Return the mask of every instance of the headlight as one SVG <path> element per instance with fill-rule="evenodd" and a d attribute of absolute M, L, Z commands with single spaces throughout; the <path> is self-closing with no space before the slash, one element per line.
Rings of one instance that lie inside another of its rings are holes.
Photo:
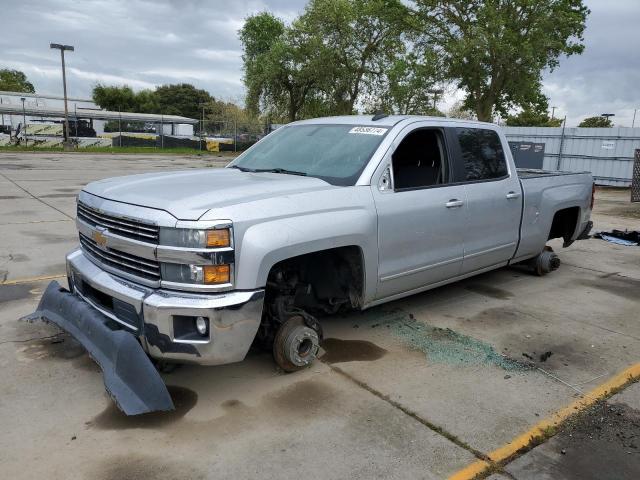
<path fill-rule="evenodd" d="M 229 264 L 215 265 L 185 265 L 179 264 L 165 263 L 160 267 L 163 281 L 190 284 L 213 285 L 226 284 L 231 282 L 231 269 Z"/>
<path fill-rule="evenodd" d="M 202 230 L 194 229 L 168 228 L 161 228 L 160 231 L 159 241 L 161 245 L 189 248 L 222 248 L 231 246 L 231 234 L 229 228 L 221 229 Z"/>

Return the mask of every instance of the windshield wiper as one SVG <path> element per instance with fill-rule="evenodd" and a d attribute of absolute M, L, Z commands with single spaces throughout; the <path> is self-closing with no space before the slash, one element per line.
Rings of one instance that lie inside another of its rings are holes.
<path fill-rule="evenodd" d="M 272 168 L 258 169 L 254 169 L 243 167 L 237 165 L 233 165 L 227 168 L 234 168 L 238 169 L 243 172 L 260 173 L 273 173 L 294 175 L 307 176 L 305 172 L 290 170 L 282 168 Z"/>
<path fill-rule="evenodd" d="M 304 176 L 308 175 L 304 172 L 290 170 L 282 168 L 271 168 L 267 169 L 254 169 L 249 171 L 260 173 L 274 173 L 294 175 Z"/>
<path fill-rule="evenodd" d="M 227 168 L 234 168 L 244 172 L 254 172 L 254 170 L 236 165 L 232 165 Z"/>

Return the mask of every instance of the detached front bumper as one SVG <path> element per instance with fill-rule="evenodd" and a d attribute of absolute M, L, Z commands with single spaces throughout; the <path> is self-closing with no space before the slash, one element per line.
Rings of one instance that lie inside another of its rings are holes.
<path fill-rule="evenodd" d="M 144 350 L 154 359 L 205 365 L 217 365 L 242 361 L 252 344 L 261 320 L 264 297 L 264 290 L 248 291 L 236 291 L 213 294 L 200 294 L 154 289 L 134 283 L 111 274 L 97 267 L 78 248 L 67 256 L 67 273 L 71 291 L 107 317 L 138 337 Z M 195 328 L 196 317 L 204 317 L 209 325 L 205 336 L 200 335 Z"/>

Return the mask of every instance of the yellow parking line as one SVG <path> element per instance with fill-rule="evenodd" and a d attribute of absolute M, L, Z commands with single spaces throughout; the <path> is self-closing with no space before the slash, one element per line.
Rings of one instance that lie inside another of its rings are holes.
<path fill-rule="evenodd" d="M 527 431 L 503 446 L 491 452 L 488 457 L 494 464 L 506 461 L 520 450 L 529 446 L 532 440 L 539 437 L 545 437 L 550 428 L 554 428 L 572 415 L 590 406 L 630 381 L 640 379 L 640 362 L 627 368 L 572 403 L 556 412 L 547 418 L 542 420 Z M 448 480 L 470 480 L 483 473 L 491 466 L 487 461 L 477 461 L 450 476 Z"/>
<path fill-rule="evenodd" d="M 12 280 L 8 280 L 0 282 L 0 286 L 5 285 L 13 285 L 20 284 L 31 283 L 39 281 L 50 280 L 59 278 L 66 277 L 66 274 L 59 274 L 57 275 L 40 276 L 38 277 L 28 278 Z"/>
<path fill-rule="evenodd" d="M 467 480 L 472 479 L 478 475 L 486 471 L 490 467 L 489 463 L 482 460 L 478 460 L 459 471 L 449 477 L 449 480 Z"/>

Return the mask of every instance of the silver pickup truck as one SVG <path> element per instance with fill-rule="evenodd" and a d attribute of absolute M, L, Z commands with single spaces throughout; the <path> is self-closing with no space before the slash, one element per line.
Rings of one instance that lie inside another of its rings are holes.
<path fill-rule="evenodd" d="M 270 347 L 280 368 L 291 371 L 306 367 L 315 359 L 322 341 L 321 317 L 346 310 L 364 309 L 510 264 L 524 263 L 540 275 L 559 267 L 559 259 L 545 244 L 552 238 L 563 238 L 565 247 L 589 233 L 594 184 L 590 173 L 517 171 L 504 135 L 496 125 L 443 118 L 375 115 L 323 118 L 292 123 L 273 132 L 223 168 L 146 174 L 102 180 L 88 184 L 78 197 L 77 219 L 80 247 L 67 256 L 68 291 L 52 283 L 32 317 L 54 322 L 78 339 L 103 369 L 107 388 L 126 414 L 171 408 L 171 399 L 156 385 L 160 378 L 148 360 L 216 365 L 242 361 L 253 343 Z"/>

